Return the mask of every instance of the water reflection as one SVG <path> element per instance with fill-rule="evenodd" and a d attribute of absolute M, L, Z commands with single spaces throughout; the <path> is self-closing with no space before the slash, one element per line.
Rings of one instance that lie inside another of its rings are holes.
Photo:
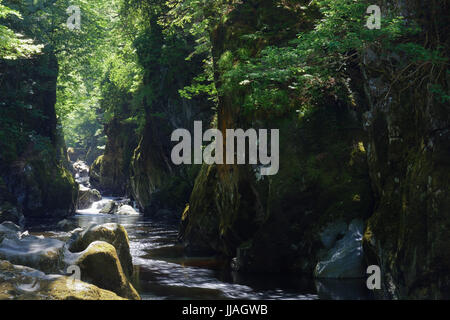
<path fill-rule="evenodd" d="M 319 297 L 320 299 L 337 300 L 363 300 L 374 299 L 373 293 L 367 289 L 365 279 L 316 279 L 315 283 Z"/>
<path fill-rule="evenodd" d="M 81 211 L 69 221 L 75 227 L 87 228 L 92 224 L 100 224 L 113 222 L 121 224 L 127 229 L 130 242 L 130 251 L 139 276 L 140 282 L 137 287 L 143 299 L 292 299 L 308 300 L 315 299 L 371 299 L 363 279 L 349 280 L 317 280 L 307 279 L 290 275 L 258 275 L 237 273 L 228 268 L 228 263 L 217 257 L 185 257 L 182 246 L 177 242 L 177 226 L 152 221 L 141 216 L 126 216 L 103 214 L 99 214 L 96 208 Z M 45 235 L 55 238 L 61 238 L 66 236 L 66 232 L 62 232 L 46 229 Z"/>

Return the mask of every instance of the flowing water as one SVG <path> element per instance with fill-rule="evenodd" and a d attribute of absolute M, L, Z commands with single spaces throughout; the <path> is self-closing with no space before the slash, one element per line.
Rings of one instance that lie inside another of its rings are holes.
<path fill-rule="evenodd" d="M 231 271 L 227 263 L 215 257 L 188 257 L 184 255 L 181 245 L 177 242 L 177 227 L 166 223 L 153 221 L 141 215 L 124 216 L 99 213 L 101 207 L 113 198 L 105 198 L 101 201 L 94 203 L 90 209 L 80 210 L 70 220 L 74 227 L 80 227 L 85 228 L 92 224 L 100 224 L 114 222 L 123 225 L 128 233 L 133 262 L 139 275 L 139 282 L 137 289 L 141 295 L 142 299 L 300 299 L 304 300 L 315 299 L 369 299 L 370 295 L 365 287 L 365 281 L 360 279 L 348 280 L 320 281 L 293 276 L 273 275 L 254 275 L 242 274 Z M 42 225 L 30 229 L 35 234 L 42 234 L 49 237 L 64 239 L 68 233 L 48 229 L 48 226 Z"/>

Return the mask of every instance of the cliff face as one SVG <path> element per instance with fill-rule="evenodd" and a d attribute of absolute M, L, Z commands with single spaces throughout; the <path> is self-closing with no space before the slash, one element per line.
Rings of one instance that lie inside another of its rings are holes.
<path fill-rule="evenodd" d="M 315 266 L 324 249 L 320 234 L 329 225 L 338 222 L 347 225 L 354 219 L 368 217 L 372 208 L 372 199 L 363 143 L 364 137 L 362 127 L 358 122 L 355 107 L 325 92 L 325 97 L 313 111 L 305 115 L 300 115 L 294 110 L 270 114 L 259 111 L 249 116 L 242 107 L 247 94 L 245 90 L 229 89 L 223 85 L 222 79 L 224 58 L 230 61 L 228 65 L 235 65 L 240 59 L 237 52 L 243 48 L 256 55 L 264 46 L 284 43 L 309 24 L 298 20 L 298 13 L 293 9 L 277 6 L 273 1 L 254 2 L 250 1 L 234 9 L 223 23 L 214 30 L 212 40 L 216 74 L 216 84 L 220 93 L 218 112 L 218 128 L 225 134 L 225 129 L 236 128 L 275 128 L 280 129 L 280 166 L 278 174 L 271 176 L 259 176 L 257 167 L 240 165 L 204 165 L 197 179 L 187 208 L 183 215 L 181 235 L 188 250 L 192 252 L 219 252 L 234 258 L 234 267 L 240 270 L 273 272 L 280 271 L 301 272 L 312 274 Z M 268 27 L 263 35 L 264 42 L 243 41 L 243 36 L 263 29 L 264 24 Z M 335 234 L 330 241 L 334 244 L 340 235 Z"/>
<path fill-rule="evenodd" d="M 226 128 L 280 128 L 280 170 L 276 176 L 259 177 L 253 166 L 203 165 L 182 218 L 181 237 L 190 253 L 218 252 L 234 259 L 233 264 L 237 269 L 252 271 L 279 271 L 304 272 L 311 275 L 317 262 L 324 259 L 332 246 L 340 242 L 341 233 L 332 231 L 362 224 L 364 254 L 368 265 L 375 264 L 381 266 L 385 297 L 410 298 L 441 298 L 449 296 L 449 196 L 448 192 L 449 170 L 448 102 L 438 94 L 448 93 L 449 71 L 430 62 L 419 65 L 398 63 L 406 58 L 386 48 L 368 47 L 354 71 L 349 70 L 349 75 L 357 101 L 350 105 L 330 94 L 306 115 L 252 113 L 251 117 L 242 110 L 246 95 L 245 89 L 224 87 L 223 65 L 233 66 L 240 60 L 238 50 L 246 49 L 254 55 L 264 46 L 281 43 L 306 26 L 298 24 L 295 13 L 286 7 L 275 6 L 274 1 L 248 2 L 234 8 L 212 34 L 216 86 L 220 92 L 218 112 L 218 128 L 224 132 Z M 444 44 L 448 49 L 448 36 L 445 29 L 450 17 L 435 3 L 428 5 L 418 1 L 405 1 L 399 7 L 391 2 L 379 4 L 418 22 L 424 30 L 417 37 L 401 40 L 425 43 L 432 48 Z M 262 29 L 264 23 L 266 32 L 258 43 L 246 43 L 243 36 Z"/>
<path fill-rule="evenodd" d="M 59 130 L 54 107 L 56 99 L 56 82 L 58 69 L 56 57 L 49 52 L 30 59 L 0 61 L 1 79 L 2 90 L 0 94 L 1 122 L 0 182 L 2 192 L 1 199 L 2 213 L 11 210 L 21 213 L 27 218 L 43 218 L 66 217 L 74 212 L 78 188 L 67 168 L 64 143 Z"/>
<path fill-rule="evenodd" d="M 444 93 L 449 91 L 449 74 L 447 70 L 426 62 L 420 65 L 405 66 L 399 62 L 408 59 L 404 56 L 399 56 L 388 50 L 372 47 L 367 50 L 361 62 L 362 82 L 367 95 L 364 103 L 368 110 L 364 115 L 364 125 L 368 134 L 367 147 L 367 158 L 376 204 L 373 214 L 369 219 L 364 238 L 365 250 L 370 264 L 381 265 L 385 283 L 385 289 L 387 297 L 434 298 L 448 298 L 450 294 L 450 248 L 448 242 L 450 235 L 449 192 L 449 104 L 440 99 L 438 94 L 432 90 L 433 86 L 440 85 Z M 448 32 L 444 30 L 449 21 L 449 3 L 427 4 L 421 1 L 407 1 L 396 6 L 389 2 L 391 10 L 397 10 L 421 25 L 423 31 L 414 41 L 427 43 L 433 49 L 438 45 L 449 45 Z"/>
<path fill-rule="evenodd" d="M 206 124 L 210 121 L 211 111 L 203 101 L 188 101 L 167 96 L 160 100 L 160 110 L 165 114 L 164 118 L 148 117 L 139 145 L 135 150 L 132 160 L 130 184 L 132 196 L 137 202 L 142 211 L 147 215 L 162 218 L 166 217 L 179 219 L 181 213 L 189 198 L 199 166 L 186 164 L 175 166 L 171 159 L 171 148 L 173 144 L 170 140 L 172 131 L 179 128 L 185 128 L 192 133 L 194 120 L 205 120 Z"/>
<path fill-rule="evenodd" d="M 104 154 L 98 157 L 93 163 L 90 168 L 90 181 L 93 187 L 108 195 L 121 196 L 129 193 L 129 177 L 130 163 L 133 151 L 137 144 L 137 137 L 135 133 L 135 125 L 121 122 L 121 119 L 114 119 L 105 125 L 105 132 L 108 137 Z"/>

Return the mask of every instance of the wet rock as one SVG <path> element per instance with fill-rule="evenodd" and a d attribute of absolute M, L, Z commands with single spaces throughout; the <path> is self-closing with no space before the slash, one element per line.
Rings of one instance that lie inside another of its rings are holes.
<path fill-rule="evenodd" d="M 76 161 L 73 165 L 73 167 L 76 173 L 78 173 L 79 177 L 88 177 L 89 175 L 89 166 L 83 161 Z"/>
<path fill-rule="evenodd" d="M 103 241 L 96 241 L 89 244 L 89 245 L 84 251 L 67 255 L 65 260 L 68 265 L 76 265 L 80 267 L 81 271 L 81 280 L 91 283 L 101 288 L 113 291 L 120 296 L 130 299 L 139 300 L 140 296 L 139 295 L 130 282 L 124 272 L 115 247 L 108 243 Z"/>
<path fill-rule="evenodd" d="M 104 241 L 114 246 L 116 250 L 123 269 L 126 275 L 130 278 L 133 273 L 133 269 L 132 258 L 130 252 L 129 242 L 127 233 L 124 227 L 115 223 L 102 224 L 104 225 L 93 226 L 82 232 L 76 232 L 72 239 L 68 243 L 68 249 L 72 252 L 80 252 L 85 250 L 92 242 L 99 241 Z"/>
<path fill-rule="evenodd" d="M 113 201 L 109 201 L 100 211 L 99 213 L 104 214 L 114 214 L 116 213 L 118 208 L 117 204 Z"/>
<path fill-rule="evenodd" d="M 75 173 L 75 181 L 80 184 L 84 185 L 89 188 L 89 166 L 83 161 L 76 161 L 73 165 L 73 170 Z"/>
<path fill-rule="evenodd" d="M 55 239 L 45 238 L 41 236 L 36 236 L 30 235 L 26 232 L 17 236 L 17 231 L 10 229 L 8 229 L 13 231 L 6 235 L 0 244 L 0 259 L 8 260 L 13 263 L 38 269 L 47 273 L 58 272 L 61 265 L 60 260 L 63 250 L 64 242 Z"/>
<path fill-rule="evenodd" d="M 20 231 L 23 229 L 20 226 L 10 221 L 4 221 L 6 222 L 2 222 L 0 226 L 6 228 L 7 228 L 14 231 Z"/>
<path fill-rule="evenodd" d="M 348 229 L 348 224 L 343 221 L 338 221 L 336 222 L 328 225 L 325 229 L 320 235 L 320 238 L 323 244 L 326 249 L 330 249 L 335 243 L 336 242 L 338 237 L 343 236 L 344 236 Z"/>
<path fill-rule="evenodd" d="M 128 205 L 124 205 L 120 206 L 116 214 L 119 215 L 139 215 L 139 213 L 132 207 Z"/>
<path fill-rule="evenodd" d="M 10 221 L 14 223 L 19 225 L 23 225 L 24 223 L 24 217 L 21 211 L 17 209 L 18 208 L 14 206 L 7 202 L 6 203 L 0 204 L 0 223 L 4 222 L 5 221 Z"/>
<path fill-rule="evenodd" d="M 58 275 L 47 275 L 40 271 L 27 267 L 14 265 L 7 261 L 0 260 L 0 300 L 122 300 L 122 298 L 110 291 L 98 288 L 94 285 L 83 282 L 79 280 L 64 276 Z"/>
<path fill-rule="evenodd" d="M 92 189 L 87 188 L 81 185 L 80 186 L 78 194 L 77 208 L 80 209 L 85 209 L 89 208 L 92 204 L 93 203 L 97 201 L 100 201 L 102 198 L 98 190 Z"/>
<path fill-rule="evenodd" d="M 314 276 L 318 278 L 355 278 L 364 277 L 363 259 L 362 238 L 364 231 L 364 224 L 361 220 L 355 219 L 349 224 L 348 228 L 343 237 L 335 242 L 333 247 L 329 249 L 320 261 L 318 262 L 314 271 Z M 341 223 L 330 225 L 321 235 L 328 235 L 335 234 L 338 236 L 340 234 L 335 232 L 341 229 Z M 322 239 L 322 242 L 325 238 L 324 246 L 330 245 L 333 241 L 330 241 L 331 237 L 326 237 Z"/>
<path fill-rule="evenodd" d="M 9 221 L 7 221 L 0 224 L 0 245 L 4 238 L 10 238 L 14 239 L 19 238 L 20 234 L 21 228 L 15 224 Z"/>

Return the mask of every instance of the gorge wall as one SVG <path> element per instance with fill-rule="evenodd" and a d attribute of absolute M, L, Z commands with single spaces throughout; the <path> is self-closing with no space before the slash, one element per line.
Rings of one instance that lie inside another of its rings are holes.
<path fill-rule="evenodd" d="M 364 115 L 364 125 L 367 132 L 367 160 L 376 203 L 373 213 L 368 220 L 364 238 L 365 251 L 370 264 L 379 264 L 385 276 L 385 289 L 388 297 L 430 298 L 437 299 L 448 298 L 450 291 L 450 250 L 448 243 L 450 232 L 449 197 L 449 102 L 442 100 L 431 87 L 438 86 L 448 93 L 450 81 L 448 69 L 444 66 L 437 66 L 429 61 L 415 66 L 402 66 L 399 61 L 408 60 L 407 56 L 373 46 L 361 58 L 361 79 L 354 79 L 363 83 L 366 100 L 362 102 L 367 109 Z M 413 40 L 426 43 L 432 48 L 449 45 L 448 31 L 450 6 L 448 2 L 426 4 L 420 1 L 390 2 L 383 3 L 400 12 L 408 19 L 416 21 L 423 31 Z"/>
<path fill-rule="evenodd" d="M 2 88 L 0 95 L 1 117 L 0 142 L 1 146 L 0 155 L 0 201 L 1 219 L 16 222 L 23 222 L 22 215 L 27 219 L 40 218 L 60 218 L 73 215 L 78 192 L 78 187 L 67 167 L 67 159 L 61 129 L 57 122 L 55 111 L 56 93 L 56 82 L 58 71 L 56 57 L 50 52 L 45 52 L 29 59 L 5 60 L 0 61 Z"/>
<path fill-rule="evenodd" d="M 294 11 L 276 5 L 276 1 L 248 2 L 236 7 L 212 33 L 213 56 L 215 63 L 217 88 L 223 88 L 218 107 L 218 128 L 280 128 L 280 170 L 277 176 L 260 178 L 252 167 L 217 165 L 203 167 L 196 181 L 189 205 L 183 216 L 181 236 L 189 252 L 219 252 L 231 258 L 236 268 L 249 271 L 281 271 L 302 272 L 310 275 L 320 267 L 315 265 L 333 251 L 332 247 L 345 235 L 346 226 L 358 220 L 364 223 L 357 233 L 364 232 L 364 250 L 366 263 L 380 265 L 383 276 L 383 296 L 393 298 L 441 298 L 449 296 L 449 229 L 448 164 L 449 136 L 448 101 L 441 100 L 430 87 L 434 81 L 448 92 L 449 84 L 448 71 L 431 63 L 403 65 L 397 61 L 409 58 L 374 45 L 364 50 L 354 68 L 342 73 L 342 77 L 350 77 L 355 103 L 350 105 L 331 94 L 306 116 L 253 114 L 248 118 L 241 108 L 248 93 L 241 86 L 225 87 L 223 65 L 233 66 L 239 62 L 239 49 L 248 45 L 247 49 L 255 55 L 261 42 L 245 44 L 243 35 L 265 29 L 263 46 L 281 43 L 284 35 L 297 27 L 299 21 L 289 18 Z M 389 1 L 378 4 L 414 20 L 422 27 L 422 32 L 408 41 L 429 41 L 429 46 L 448 45 L 447 27 L 449 15 L 438 9 L 436 4 L 429 6 L 417 1 L 396 2 Z M 366 272 L 362 266 L 350 276 L 361 276 Z M 345 232 L 333 232 L 340 228 Z"/>

